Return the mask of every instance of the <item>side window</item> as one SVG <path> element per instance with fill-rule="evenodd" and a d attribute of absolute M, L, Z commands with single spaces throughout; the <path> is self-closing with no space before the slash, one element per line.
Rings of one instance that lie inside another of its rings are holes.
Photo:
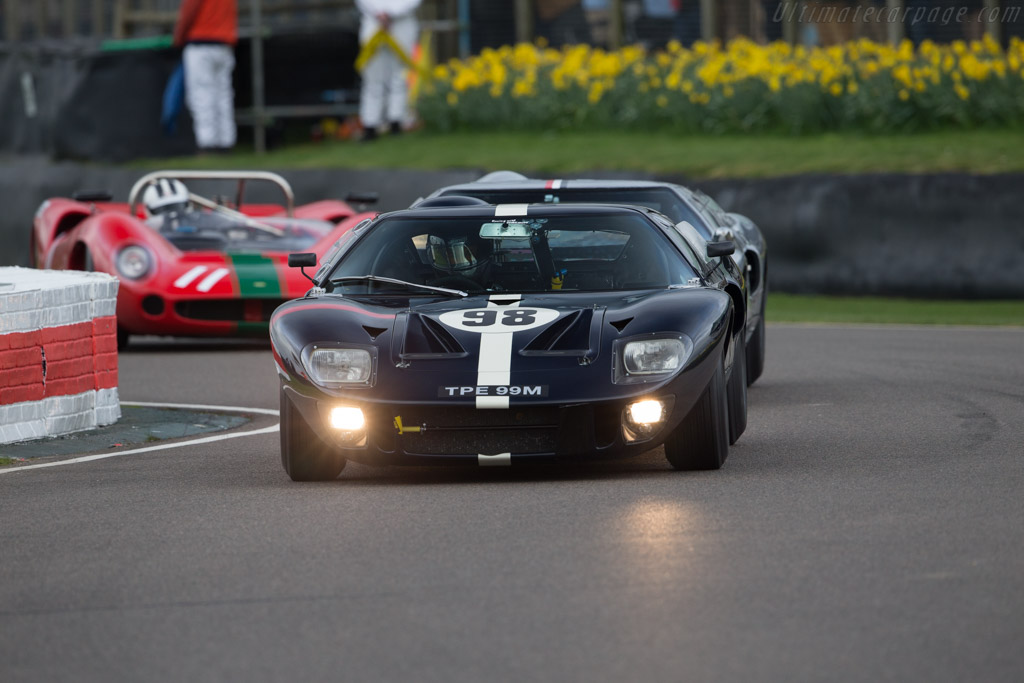
<path fill-rule="evenodd" d="M 689 222 L 683 221 L 673 226 L 673 231 L 681 237 L 695 258 L 698 269 L 703 273 L 707 271 L 711 262 L 707 255 L 707 242 Z"/>
<path fill-rule="evenodd" d="M 706 242 L 690 223 L 683 221 L 675 225 L 669 220 L 658 217 L 653 217 L 686 260 L 697 272 L 706 272 L 708 260 L 706 254 Z"/>
<path fill-rule="evenodd" d="M 315 280 L 320 281 L 332 267 L 340 255 L 353 243 L 355 239 L 372 220 L 368 218 L 358 224 L 344 233 L 331 247 L 320 261 L 320 267 L 314 276 Z"/>
<path fill-rule="evenodd" d="M 718 226 L 729 226 L 731 223 L 726 213 L 716 201 L 708 195 L 701 192 L 695 192 L 695 196 L 701 207 L 701 210 L 709 216 L 713 222 L 712 224 Z"/>

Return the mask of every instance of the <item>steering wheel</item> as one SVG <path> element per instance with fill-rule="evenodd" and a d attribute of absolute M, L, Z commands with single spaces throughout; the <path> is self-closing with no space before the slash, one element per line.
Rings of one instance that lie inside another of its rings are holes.
<path fill-rule="evenodd" d="M 431 286 L 461 289 L 468 291 L 477 292 L 486 291 L 486 288 L 468 277 L 456 274 L 453 274 L 430 281 Z"/>

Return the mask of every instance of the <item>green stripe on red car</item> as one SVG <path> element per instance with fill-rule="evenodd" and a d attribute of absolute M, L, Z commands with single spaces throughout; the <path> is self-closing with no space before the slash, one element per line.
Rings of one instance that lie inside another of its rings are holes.
<path fill-rule="evenodd" d="M 274 259 L 259 254 L 237 253 L 227 254 L 232 262 L 238 282 L 239 296 L 243 298 L 271 298 L 278 299 L 282 298 L 282 289 Z"/>

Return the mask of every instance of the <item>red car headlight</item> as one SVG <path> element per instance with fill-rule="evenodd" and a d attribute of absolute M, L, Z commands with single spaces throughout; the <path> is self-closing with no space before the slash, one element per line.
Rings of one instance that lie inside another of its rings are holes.
<path fill-rule="evenodd" d="M 149 253 L 145 248 L 136 245 L 123 248 L 118 253 L 115 260 L 117 270 L 119 274 L 128 279 L 137 280 L 148 274 L 151 270 L 153 261 Z"/>

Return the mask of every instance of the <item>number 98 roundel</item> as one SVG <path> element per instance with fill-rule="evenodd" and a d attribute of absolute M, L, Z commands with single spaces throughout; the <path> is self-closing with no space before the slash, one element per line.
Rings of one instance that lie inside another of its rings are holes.
<path fill-rule="evenodd" d="M 551 309 L 525 307 L 517 308 L 483 308 L 452 311 L 439 316 L 441 322 L 446 326 L 468 332 L 481 334 L 498 333 L 512 333 L 545 326 L 559 317 L 559 312 Z"/>

